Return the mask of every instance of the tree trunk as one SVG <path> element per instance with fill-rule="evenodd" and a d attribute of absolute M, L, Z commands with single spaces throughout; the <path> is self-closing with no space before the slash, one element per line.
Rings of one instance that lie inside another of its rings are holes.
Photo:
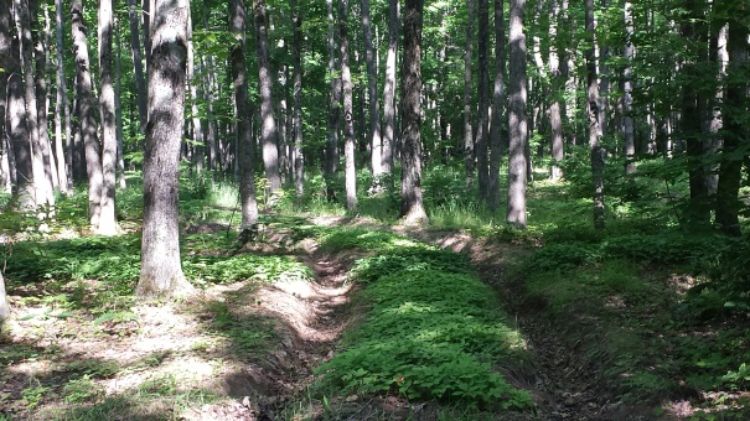
<path fill-rule="evenodd" d="M 190 100 L 190 109 L 193 146 L 194 150 L 193 159 L 193 168 L 198 174 L 202 173 L 204 164 L 206 148 L 198 106 L 198 101 L 197 84 L 194 77 L 195 61 L 193 37 L 193 24 L 191 15 L 191 11 L 188 11 L 188 25 L 187 32 L 188 38 L 187 77 L 187 83 L 189 88 Z"/>
<path fill-rule="evenodd" d="M 7 82 L 6 88 L 7 96 L 3 121 L 14 154 L 16 170 L 16 183 L 13 190 L 13 202 L 15 208 L 24 211 L 33 209 L 36 205 L 35 196 L 36 192 L 33 175 L 31 151 L 31 146 L 25 121 L 26 115 L 24 96 L 23 79 L 20 73 L 19 43 L 18 38 L 12 35 L 11 6 L 11 0 L 0 0 L 2 7 L 0 7 L 0 66 L 8 72 L 0 74 L 3 80 Z"/>
<path fill-rule="evenodd" d="M 242 228 L 249 227 L 257 223 L 258 213 L 256 198 L 254 174 L 254 146 L 252 130 L 252 111 L 249 106 L 247 72 L 245 61 L 246 44 L 245 29 L 246 10 L 242 0 L 232 0 L 230 7 L 230 31 L 234 38 L 234 44 L 230 51 L 231 69 L 234 91 L 234 97 L 236 109 L 237 129 L 237 140 L 239 151 L 240 191 L 242 206 Z"/>
<path fill-rule="evenodd" d="M 605 208 L 604 197 L 604 151 L 600 144 L 601 136 L 601 120 L 599 90 L 595 51 L 597 41 L 595 36 L 596 26 L 594 19 L 594 5 L 593 0 L 585 0 L 586 24 L 586 32 L 592 39 L 591 46 L 586 52 L 587 76 L 588 119 L 589 129 L 589 143 L 593 184 L 593 199 L 594 203 L 593 212 L 594 225 L 596 229 L 603 229 L 605 224 L 604 213 Z"/>
<path fill-rule="evenodd" d="M 6 136 L 6 113 L 7 89 L 8 74 L 3 72 L 0 76 L 0 180 L 2 184 L 0 188 L 7 193 L 12 193 L 13 180 L 11 175 L 10 154 L 10 146 Z M 10 0 L 0 0 L 0 67 L 8 73 L 8 64 L 10 60 L 11 48 L 10 15 Z"/>
<path fill-rule="evenodd" d="M 480 200 L 484 201 L 487 197 L 488 187 L 488 132 L 489 80 L 488 57 L 489 23 L 488 0 L 479 0 L 478 7 L 479 29 L 477 49 L 479 77 L 478 90 L 479 104 L 477 129 L 475 146 L 476 144 L 477 169 L 479 193 Z"/>
<path fill-rule="evenodd" d="M 17 32 L 20 42 L 20 49 L 21 69 L 24 79 L 24 98 L 26 106 L 25 122 L 31 147 L 32 169 L 35 191 L 35 202 L 37 206 L 48 205 L 54 205 L 54 197 L 52 189 L 51 174 L 46 171 L 49 167 L 45 165 L 44 155 L 45 145 L 41 142 L 40 133 L 37 101 L 33 68 L 33 44 L 31 24 L 31 13 L 28 0 L 14 0 Z"/>
<path fill-rule="evenodd" d="M 490 156 L 487 203 L 490 210 L 494 212 L 498 209 L 500 197 L 499 174 L 502 155 L 502 138 L 503 130 L 502 117 L 505 107 L 505 84 L 504 80 L 505 66 L 505 30 L 503 4 L 503 0 L 494 0 L 495 24 L 495 53 L 496 71 L 494 83 L 490 137 Z"/>
<path fill-rule="evenodd" d="M 338 152 L 341 105 L 341 80 L 339 75 L 337 75 L 339 67 L 336 54 L 335 23 L 333 0 L 327 0 L 328 31 L 327 42 L 329 56 L 327 69 L 329 77 L 331 78 L 330 83 L 328 128 L 326 148 L 325 170 L 326 186 L 326 196 L 329 201 L 335 200 L 335 174 L 337 170 L 339 158 L 339 150 Z"/>
<path fill-rule="evenodd" d="M 395 119 L 396 115 L 395 110 L 396 74 L 396 60 L 398 51 L 399 5 L 399 0 L 389 0 L 388 5 L 388 46 L 386 58 L 385 80 L 383 98 L 384 103 L 383 118 L 382 161 L 382 170 L 384 174 L 390 174 L 393 167 L 393 149 L 395 141 Z"/>
<path fill-rule="evenodd" d="M 59 191 L 59 181 L 56 161 L 51 150 L 48 129 L 48 89 L 47 76 L 49 72 L 49 64 L 47 52 L 49 47 L 49 39 L 50 29 L 49 16 L 46 3 L 43 10 L 44 21 L 43 25 L 39 25 L 37 33 L 34 58 L 36 62 L 35 77 L 34 76 L 37 104 L 39 139 L 43 160 L 45 177 L 54 191 Z"/>
<path fill-rule="evenodd" d="M 115 211 L 116 172 L 117 150 L 117 129 L 113 75 L 113 59 L 112 55 L 113 39 L 113 0 L 99 0 L 98 30 L 99 68 L 101 88 L 99 102 L 102 139 L 102 164 L 103 186 L 101 200 L 101 211 L 99 224 L 97 232 L 103 235 L 113 235 L 117 233 L 117 225 Z"/>
<path fill-rule="evenodd" d="M 510 96 L 509 113 L 509 161 L 508 176 L 509 180 L 508 197 L 507 222 L 520 228 L 525 228 L 527 224 L 526 206 L 527 160 L 525 152 L 528 133 L 526 110 L 527 104 L 526 71 L 526 40 L 523 29 L 525 0 L 510 0 L 510 55 L 509 92 Z"/>
<path fill-rule="evenodd" d="M 348 211 L 354 211 L 357 207 L 356 184 L 355 151 L 355 146 L 353 112 L 353 89 L 351 72 L 349 66 L 348 14 L 349 3 L 348 0 L 340 0 L 339 5 L 339 38 L 341 73 L 343 97 L 344 133 L 345 145 L 345 180 L 346 202 Z"/>
<path fill-rule="evenodd" d="M 746 148 L 743 154 L 740 149 L 747 144 L 747 136 L 750 132 L 747 117 L 749 103 L 748 96 L 747 70 L 750 59 L 747 42 L 748 36 L 747 22 L 750 17 L 750 8 L 745 4 L 732 13 L 730 17 L 728 43 L 729 63 L 725 107 L 723 114 L 725 131 L 717 192 L 716 220 L 721 230 L 728 235 L 739 236 L 741 233 L 738 212 L 740 205 L 738 197 L 743 161 L 747 160 L 748 153 Z"/>
<path fill-rule="evenodd" d="M 302 17 L 297 4 L 297 0 L 291 0 L 293 32 L 293 65 L 294 69 L 293 86 L 293 128 L 294 146 L 293 161 L 295 190 L 297 197 L 301 199 L 304 194 L 304 164 L 303 141 L 302 112 L 302 45 L 303 41 L 302 30 Z"/>
<path fill-rule="evenodd" d="M 630 0 L 626 0 L 624 4 L 625 44 L 623 54 L 626 64 L 623 70 L 623 94 L 622 98 L 623 110 L 623 120 L 622 124 L 624 145 L 623 146 L 626 161 L 625 168 L 626 175 L 635 173 L 635 136 L 633 116 L 633 99 L 632 95 L 633 89 L 633 75 L 632 62 L 635 56 L 635 49 L 632 39 L 634 35 L 634 25 L 632 4 Z"/>
<path fill-rule="evenodd" d="M 148 111 L 149 117 L 144 155 L 144 206 L 140 278 L 136 291 L 137 295 L 182 295 L 192 292 L 192 287 L 185 278 L 181 268 L 178 219 L 179 161 L 184 109 L 187 50 L 187 0 L 156 0 L 153 15 L 151 62 L 149 70 Z"/>
<path fill-rule="evenodd" d="M 126 181 L 124 171 L 124 147 L 123 143 L 124 139 L 121 102 L 121 85 L 122 77 L 121 54 L 120 25 L 116 13 L 114 19 L 114 32 L 115 36 L 114 41 L 116 47 L 114 55 L 115 63 L 114 85 L 115 99 L 116 133 L 117 148 L 116 165 L 117 187 L 121 189 L 126 189 Z"/>
<path fill-rule="evenodd" d="M 473 27 L 474 11 L 474 0 L 466 0 L 467 8 L 466 36 L 464 58 L 464 84 L 463 101 L 464 107 L 463 111 L 464 117 L 464 152 L 466 175 L 466 183 L 467 187 L 471 187 L 474 171 L 474 144 L 473 127 L 471 111 L 472 107 L 472 52 L 474 33 Z"/>
<path fill-rule="evenodd" d="M 552 0 L 552 13 L 550 18 L 549 35 L 550 42 L 548 62 L 552 86 L 551 89 L 551 99 L 549 110 L 549 121 L 551 136 L 551 154 L 552 162 L 550 176 L 551 180 L 559 180 L 562 176 L 561 162 L 564 157 L 564 137 L 561 112 L 562 92 L 564 80 L 560 71 L 560 61 L 558 53 L 562 44 L 558 39 L 558 24 L 562 22 L 560 10 L 559 0 Z"/>
<path fill-rule="evenodd" d="M 365 59 L 367 68 L 370 130 L 369 135 L 371 154 L 371 167 L 373 178 L 373 182 L 372 191 L 376 192 L 382 189 L 380 178 L 382 177 L 382 146 L 381 127 L 377 85 L 377 79 L 375 57 L 375 51 L 373 47 L 370 17 L 370 7 L 369 0 L 361 0 L 361 16 L 364 35 L 365 53 Z"/>
<path fill-rule="evenodd" d="M 70 186 L 66 167 L 67 163 L 65 155 L 65 142 L 70 143 L 70 109 L 68 104 L 66 80 L 64 72 L 64 68 L 63 51 L 64 47 L 63 36 L 63 0 L 55 0 L 56 10 L 56 83 L 57 87 L 55 109 L 55 152 L 60 190 L 62 194 L 67 194 L 72 186 Z M 65 136 L 63 141 L 63 132 Z"/>
<path fill-rule="evenodd" d="M 689 12 L 681 26 L 681 36 L 690 43 L 688 50 L 688 57 L 682 64 L 683 83 L 681 96 L 682 108 L 680 129 L 686 142 L 687 161 L 689 176 L 690 202 L 686 215 L 691 228 L 700 228 L 708 225 L 710 217 L 710 211 L 707 188 L 705 182 L 704 150 L 702 116 L 702 96 L 703 90 L 688 81 L 700 80 L 702 76 L 702 67 L 698 61 L 704 59 L 703 49 L 704 34 L 702 2 L 697 0 L 690 0 L 685 8 Z"/>
<path fill-rule="evenodd" d="M 259 74 L 259 85 L 261 105 L 260 109 L 261 127 L 261 140 L 265 170 L 270 186 L 271 194 L 276 195 L 281 189 L 281 180 L 279 172 L 278 139 L 278 130 L 276 124 L 273 107 L 272 88 L 273 83 L 268 54 L 268 42 L 266 9 L 265 0 L 254 0 L 254 5 L 256 40 L 256 44 Z"/>
<path fill-rule="evenodd" d="M 427 221 L 427 216 L 423 205 L 421 183 L 421 96 L 422 92 L 421 69 L 422 13 L 422 0 L 406 0 L 404 14 L 404 46 L 402 111 L 403 109 L 402 158 L 401 215 L 405 224 L 410 225 L 421 224 Z"/>
<path fill-rule="evenodd" d="M 146 98 L 146 91 L 141 52 L 140 35 L 139 24 L 140 18 L 137 12 L 136 0 L 129 0 L 129 17 L 131 41 L 131 51 L 134 68 L 135 98 L 138 110 L 141 132 L 145 134 L 145 125 L 147 121 Z M 144 5 L 148 3 L 148 0 L 145 0 Z"/>

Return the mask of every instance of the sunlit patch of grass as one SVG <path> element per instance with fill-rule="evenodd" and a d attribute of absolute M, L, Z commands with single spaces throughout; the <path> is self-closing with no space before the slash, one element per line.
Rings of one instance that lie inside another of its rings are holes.
<path fill-rule="evenodd" d="M 323 376 L 320 387 L 324 390 L 342 394 L 352 393 L 370 395 L 394 393 L 412 400 L 435 399 L 445 402 L 459 402 L 477 409 L 484 406 L 509 409 L 522 409 L 531 406 L 529 394 L 513 387 L 498 373 L 492 370 L 493 364 L 511 366 L 523 360 L 525 343 L 520 333 L 509 325 L 492 290 L 474 275 L 465 257 L 446 251 L 442 251 L 390 233 L 353 230 L 334 230 L 322 243 L 338 251 L 355 248 L 375 254 L 358 261 L 352 273 L 356 280 L 367 284 L 361 297 L 368 311 L 364 323 L 346 335 L 343 341 L 344 350 L 319 369 Z"/>

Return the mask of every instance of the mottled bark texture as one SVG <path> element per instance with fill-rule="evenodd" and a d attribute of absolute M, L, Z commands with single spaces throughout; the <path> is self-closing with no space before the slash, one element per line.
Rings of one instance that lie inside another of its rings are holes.
<path fill-rule="evenodd" d="M 526 201 L 527 173 L 527 157 L 525 153 L 528 133 L 526 109 L 527 105 L 526 66 L 526 40 L 523 29 L 525 0 L 510 0 L 510 33 L 509 106 L 508 118 L 509 124 L 509 135 L 508 200 L 506 220 L 510 224 L 520 228 L 525 228 L 527 224 Z"/>
<path fill-rule="evenodd" d="M 463 101 L 464 127 L 463 131 L 464 137 L 463 143 L 466 175 L 466 183 L 467 187 L 471 186 L 473 178 L 475 165 L 473 125 L 472 120 L 472 62 L 472 56 L 474 32 L 473 28 L 474 10 L 474 0 L 466 0 L 467 8 L 466 35 L 464 57 L 464 82 Z"/>
<path fill-rule="evenodd" d="M 327 199 L 331 201 L 335 200 L 335 174 L 338 168 L 339 154 L 338 150 L 341 106 L 341 80 L 338 69 L 339 67 L 336 53 L 335 22 L 333 0 L 326 0 L 327 9 L 328 31 L 327 37 L 328 57 L 327 71 L 330 78 L 330 85 L 328 119 L 325 167 L 326 191 Z"/>
<path fill-rule="evenodd" d="M 380 113 L 377 85 L 377 72 L 375 60 L 375 51 L 373 47 L 369 0 L 361 0 L 361 14 L 365 48 L 365 58 L 367 70 L 369 109 L 369 137 L 371 156 L 371 169 L 373 177 L 373 182 L 372 191 L 376 192 L 382 189 L 380 185 L 382 174 L 382 143 Z"/>
<path fill-rule="evenodd" d="M 35 196 L 36 192 L 33 175 L 31 151 L 31 146 L 26 125 L 26 115 L 23 82 L 20 66 L 19 47 L 18 37 L 13 32 L 13 25 L 11 15 L 11 0 L 1 0 L 0 15 L 0 66 L 7 71 L 0 74 L 6 84 L 4 92 L 7 92 L 3 122 L 8 138 L 14 154 L 16 169 L 16 183 L 12 191 L 14 208 L 24 211 L 31 210 L 36 206 Z"/>
<path fill-rule="evenodd" d="M 495 26 L 495 56 L 496 70 L 493 91 L 493 96 L 490 134 L 490 143 L 489 170 L 487 192 L 487 204 L 489 209 L 494 212 L 498 209 L 500 198 L 499 173 L 502 156 L 503 115 L 506 99 L 504 75 L 505 71 L 505 28 L 503 6 L 503 0 L 494 0 Z"/>
<path fill-rule="evenodd" d="M 622 109 L 623 151 L 626 159 L 625 168 L 626 175 L 635 173 L 635 132 L 633 116 L 633 73 L 632 62 L 635 56 L 635 48 L 633 43 L 634 29 L 633 11 L 632 4 L 629 0 L 624 1 L 623 11 L 625 28 L 625 43 L 623 53 L 625 64 L 622 75 L 623 79 Z"/>
<path fill-rule="evenodd" d="M 398 50 L 399 32 L 399 0 L 389 0 L 388 5 L 388 47 L 386 56 L 385 77 L 385 81 L 383 91 L 383 125 L 382 148 L 382 163 L 381 167 L 384 174 L 390 174 L 393 167 L 393 151 L 395 140 L 396 126 L 395 96 L 396 88 L 396 59 Z"/>
<path fill-rule="evenodd" d="M 559 0 L 551 0 L 551 14 L 549 28 L 549 36 L 550 42 L 548 60 L 551 82 L 551 99 L 548 112 L 549 120 L 549 127 L 551 135 L 551 155 L 552 161 L 551 165 L 550 178 L 553 180 L 559 180 L 562 176 L 561 162 L 564 157 L 564 140 L 562 120 L 562 91 L 564 84 L 564 80 L 560 71 L 560 57 L 559 52 L 561 43 L 558 39 L 557 32 L 558 26 L 562 20 L 561 18 Z"/>
<path fill-rule="evenodd" d="M 302 62 L 302 46 L 303 42 L 302 27 L 302 16 L 296 0 L 290 0 L 292 12 L 293 38 L 292 44 L 293 54 L 293 100 L 292 135 L 294 140 L 293 155 L 293 166 L 295 191 L 298 198 L 302 198 L 304 194 L 304 163 L 303 140 L 302 115 L 302 77 L 303 73 Z"/>
<path fill-rule="evenodd" d="M 173 296 L 191 293 L 193 288 L 186 280 L 181 267 L 179 240 L 178 213 L 179 167 L 180 149 L 184 112 L 187 48 L 187 0 L 156 0 L 151 23 L 151 44 L 148 89 L 148 120 L 144 156 L 144 209 L 141 254 L 141 272 L 136 294 L 147 296 Z"/>
<path fill-rule="evenodd" d="M 747 143 L 750 138 L 750 126 L 748 122 L 748 108 L 750 104 L 748 97 L 748 79 L 750 75 L 750 59 L 747 42 L 748 36 L 748 28 L 747 23 L 750 18 L 750 6 L 744 4 L 732 14 L 729 24 L 728 44 L 729 62 L 727 77 L 726 99 L 723 114 L 725 131 L 717 192 L 716 220 L 721 230 L 728 235 L 739 236 L 741 232 L 738 214 L 741 204 L 738 198 L 743 161 L 747 160 Z M 740 148 L 745 148 L 743 154 Z"/>
<path fill-rule="evenodd" d="M 355 140 L 353 110 L 353 90 L 352 77 L 349 65 L 349 51 L 348 24 L 349 4 L 348 0 L 339 0 L 339 42 L 342 88 L 343 100 L 344 133 L 345 171 L 345 181 L 346 203 L 347 208 L 350 212 L 356 210 L 357 204 L 356 185 L 355 150 Z"/>
<path fill-rule="evenodd" d="M 246 39 L 245 35 L 246 19 L 246 11 L 243 0 L 232 0 L 230 3 L 229 28 L 235 40 L 230 52 L 231 74 L 233 82 L 237 125 L 236 138 L 239 151 L 240 189 L 242 217 L 242 228 L 248 227 L 257 223 L 258 215 L 254 175 L 254 146 L 252 130 L 252 115 L 248 98 L 248 90 L 247 71 L 245 62 L 246 50 Z"/>
<path fill-rule="evenodd" d="M 31 155 L 35 192 L 35 202 L 37 206 L 54 205 L 54 198 L 52 184 L 52 175 L 50 171 L 49 160 L 50 156 L 46 155 L 47 159 L 45 163 L 45 152 L 49 153 L 49 145 L 42 142 L 40 134 L 37 98 L 34 73 L 33 52 L 33 41 L 31 25 L 31 12 L 28 0 L 14 0 L 14 6 L 16 21 L 16 29 L 19 40 L 21 69 L 24 83 L 24 100 L 26 109 L 25 118 L 28 138 L 31 145 Z"/>
<path fill-rule="evenodd" d="M 268 46 L 268 36 L 266 8 L 265 0 L 254 0 L 254 15 L 255 19 L 256 47 L 259 76 L 261 134 L 260 138 L 262 149 L 263 160 L 271 194 L 277 194 L 281 188 L 281 181 L 279 167 L 278 144 L 278 131 L 274 114 L 272 92 L 273 82 L 269 59 Z"/>
<path fill-rule="evenodd" d="M 63 33 L 64 29 L 63 18 L 63 0 L 55 0 L 56 13 L 55 18 L 56 26 L 55 30 L 56 46 L 56 82 L 57 88 L 56 92 L 55 113 L 55 152 L 60 190 L 64 194 L 68 193 L 71 188 L 67 165 L 69 161 L 66 159 L 65 146 L 66 141 L 70 147 L 71 139 L 71 118 L 67 92 L 67 82 L 64 72 L 64 42 Z"/>
<path fill-rule="evenodd" d="M 91 77 L 87 38 L 86 39 L 87 30 L 85 26 L 82 0 L 73 0 L 71 5 L 72 23 L 72 34 L 76 65 L 77 92 L 79 128 L 84 148 L 87 178 L 89 183 L 88 187 L 89 215 L 91 228 L 95 230 L 99 227 L 101 212 L 101 201 L 103 182 L 98 136 L 95 101 L 93 94 L 93 87 Z"/>
<path fill-rule="evenodd" d="M 421 182 L 421 99 L 422 91 L 421 68 L 422 16 L 422 0 L 406 0 L 404 12 L 404 45 L 402 110 L 403 114 L 403 126 L 402 135 L 403 143 L 401 152 L 402 162 L 401 213 L 403 222 L 408 225 L 421 224 L 427 221 L 427 217 L 423 204 Z"/>
<path fill-rule="evenodd" d="M 593 183 L 593 220 L 595 229 L 603 229 L 605 224 L 604 213 L 605 209 L 604 196 L 604 151 L 601 145 L 601 121 L 602 117 L 600 107 L 599 89 L 595 50 L 597 41 L 595 35 L 596 26 L 594 18 L 594 5 L 593 0 L 585 0 L 586 24 L 586 31 L 592 39 L 590 48 L 586 52 L 587 84 L 589 138 L 590 157 Z"/>
<path fill-rule="evenodd" d="M 129 17 L 130 31 L 131 53 L 134 69 L 135 95 L 136 104 L 138 109 L 138 113 L 141 131 L 145 133 L 145 127 L 147 120 L 146 95 L 146 90 L 142 59 L 142 49 L 140 39 L 140 30 L 139 28 L 140 18 L 135 0 L 129 0 Z"/>
<path fill-rule="evenodd" d="M 113 0 L 99 0 L 98 29 L 100 91 L 99 104 L 100 108 L 102 141 L 102 167 L 103 183 L 101 201 L 101 211 L 99 225 L 96 232 L 103 235 L 113 235 L 117 233 L 117 225 L 115 211 L 116 177 L 117 147 L 117 128 L 115 95 L 113 75 Z"/>

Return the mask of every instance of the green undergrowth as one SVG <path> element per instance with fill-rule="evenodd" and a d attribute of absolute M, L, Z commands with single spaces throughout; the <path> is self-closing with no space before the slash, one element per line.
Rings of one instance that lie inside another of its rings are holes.
<path fill-rule="evenodd" d="M 351 273 L 354 280 L 363 284 L 364 289 L 358 298 L 367 312 L 361 324 L 346 334 L 341 343 L 342 350 L 318 370 L 322 376 L 318 385 L 325 391 L 334 391 L 338 394 L 384 395 L 394 393 L 412 400 L 437 400 L 448 404 L 455 403 L 476 409 L 523 409 L 531 407 L 532 401 L 528 393 L 510 384 L 495 368 L 517 366 L 525 357 L 525 341 L 501 311 L 494 292 L 479 280 L 464 256 L 434 248 L 390 233 L 338 229 L 322 237 L 322 248 L 339 251 L 355 248 L 368 252 L 369 256 L 358 260 Z"/>
<path fill-rule="evenodd" d="M 19 242 L 11 245 L 5 244 L 1 250 L 7 257 L 5 275 L 12 295 L 17 289 L 34 290 L 39 289 L 39 293 L 26 292 L 23 299 L 28 302 L 40 301 L 57 304 L 68 309 L 86 308 L 117 318 L 117 312 L 130 307 L 134 303 L 133 291 L 138 280 L 140 267 L 140 238 L 134 234 L 115 237 L 86 237 L 67 240 Z M 229 254 L 237 237 L 221 234 L 197 234 L 185 236 L 182 246 L 182 265 L 184 273 L 195 286 L 203 287 L 218 283 L 228 283 L 249 279 L 261 282 L 271 282 L 283 277 L 308 278 L 312 276 L 310 269 L 292 256 L 281 255 Z"/>

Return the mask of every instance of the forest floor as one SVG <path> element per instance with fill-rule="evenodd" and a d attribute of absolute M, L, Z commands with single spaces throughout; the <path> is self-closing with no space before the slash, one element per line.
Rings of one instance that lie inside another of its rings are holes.
<path fill-rule="evenodd" d="M 183 269 L 201 293 L 181 302 L 141 302 L 132 295 L 139 264 L 138 212 L 122 217 L 123 235 L 113 238 L 91 237 L 78 221 L 86 203 L 59 207 L 59 226 L 44 236 L 25 230 L 3 238 L 9 294 L 14 314 L 0 338 L 0 419 L 227 419 L 551 419 L 747 419 L 750 343 L 746 318 L 732 316 L 693 321 L 686 293 L 702 281 L 680 260 L 633 259 L 640 247 L 670 256 L 668 249 L 685 239 L 617 236 L 588 257 L 595 244 L 499 230 L 487 232 L 445 225 L 414 229 L 369 216 L 325 212 L 266 215 L 258 231 L 237 235 L 231 227 L 232 206 L 196 205 L 189 197 L 184 200 Z"/>

